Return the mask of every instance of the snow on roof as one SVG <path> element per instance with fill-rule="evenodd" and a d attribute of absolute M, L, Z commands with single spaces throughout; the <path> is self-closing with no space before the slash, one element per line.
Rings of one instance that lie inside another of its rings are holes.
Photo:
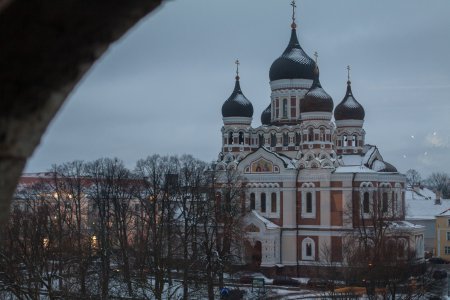
<path fill-rule="evenodd" d="M 363 156 L 359 155 L 343 155 L 341 159 L 345 166 L 359 166 L 362 164 L 362 160 Z"/>
<path fill-rule="evenodd" d="M 267 229 L 279 229 L 280 227 L 274 223 L 270 221 L 256 212 L 257 211 L 253 210 L 250 212 L 257 218 L 264 223 Z"/>
<path fill-rule="evenodd" d="M 439 214 L 436 216 L 450 216 L 450 209 L 448 209 Z"/>
<path fill-rule="evenodd" d="M 341 166 L 336 168 L 335 173 L 375 173 L 377 172 L 363 165 L 358 165 L 360 166 Z"/>
<path fill-rule="evenodd" d="M 420 225 L 418 225 L 411 223 L 407 221 L 394 221 L 389 224 L 389 226 L 397 229 L 400 228 L 406 229 L 417 228 L 424 228 L 424 226 Z"/>
<path fill-rule="evenodd" d="M 435 204 L 436 195 L 430 190 L 425 188 L 415 190 L 410 189 L 406 190 L 405 195 L 406 215 L 406 219 L 411 220 L 431 220 L 435 219 L 435 216 L 440 214 L 450 209 L 450 199 L 441 199 L 440 202 L 442 204 Z"/>
<path fill-rule="evenodd" d="M 368 164 L 371 160 L 372 156 L 377 152 L 377 147 L 372 145 L 365 145 L 365 154 L 362 161 L 362 164 Z"/>

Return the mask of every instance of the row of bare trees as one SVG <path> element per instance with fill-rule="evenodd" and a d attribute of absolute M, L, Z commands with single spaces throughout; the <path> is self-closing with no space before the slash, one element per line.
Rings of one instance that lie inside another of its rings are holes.
<path fill-rule="evenodd" d="M 138 161 L 134 170 L 128 170 L 120 160 L 107 158 L 89 162 L 76 161 L 54 166 L 49 174 L 38 181 L 19 185 L 9 222 L 1 231 L 0 260 L 0 288 L 5 295 L 13 295 L 20 299 L 38 299 L 44 293 L 51 299 L 70 297 L 107 299 L 114 296 L 148 299 L 188 299 L 203 291 L 208 291 L 206 297 L 213 300 L 217 285 L 223 286 L 223 275 L 232 264 L 240 261 L 239 242 L 242 237 L 241 224 L 243 212 L 242 191 L 238 174 L 232 171 L 216 172 L 215 167 L 187 155 L 180 157 L 155 155 Z"/>

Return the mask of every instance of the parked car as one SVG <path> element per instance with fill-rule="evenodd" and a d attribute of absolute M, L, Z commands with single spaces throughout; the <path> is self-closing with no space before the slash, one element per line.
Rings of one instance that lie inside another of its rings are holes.
<path fill-rule="evenodd" d="M 309 288 L 328 289 L 333 287 L 333 282 L 329 281 L 330 280 L 315 278 L 313 278 L 308 280 L 307 285 Z"/>
<path fill-rule="evenodd" d="M 299 286 L 299 282 L 296 280 L 290 277 L 286 276 L 275 276 L 275 277 L 273 280 L 273 284 L 276 285 L 282 285 L 295 286 Z"/>
<path fill-rule="evenodd" d="M 444 259 L 440 257 L 433 257 L 429 259 L 428 262 L 432 264 L 449 264 L 450 262 L 450 261 Z"/>

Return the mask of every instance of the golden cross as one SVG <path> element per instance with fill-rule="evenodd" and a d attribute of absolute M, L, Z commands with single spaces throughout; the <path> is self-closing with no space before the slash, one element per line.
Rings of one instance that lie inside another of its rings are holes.
<path fill-rule="evenodd" d="M 235 62 L 236 66 L 236 74 L 238 77 L 239 73 L 239 65 L 240 63 L 238 59 L 237 58 Z"/>

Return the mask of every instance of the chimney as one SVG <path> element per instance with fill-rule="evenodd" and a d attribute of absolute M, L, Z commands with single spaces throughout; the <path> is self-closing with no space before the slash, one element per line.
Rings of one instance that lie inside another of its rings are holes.
<path fill-rule="evenodd" d="M 436 194 L 435 205 L 441 205 L 441 193 L 440 191 L 436 191 L 435 196 Z"/>

